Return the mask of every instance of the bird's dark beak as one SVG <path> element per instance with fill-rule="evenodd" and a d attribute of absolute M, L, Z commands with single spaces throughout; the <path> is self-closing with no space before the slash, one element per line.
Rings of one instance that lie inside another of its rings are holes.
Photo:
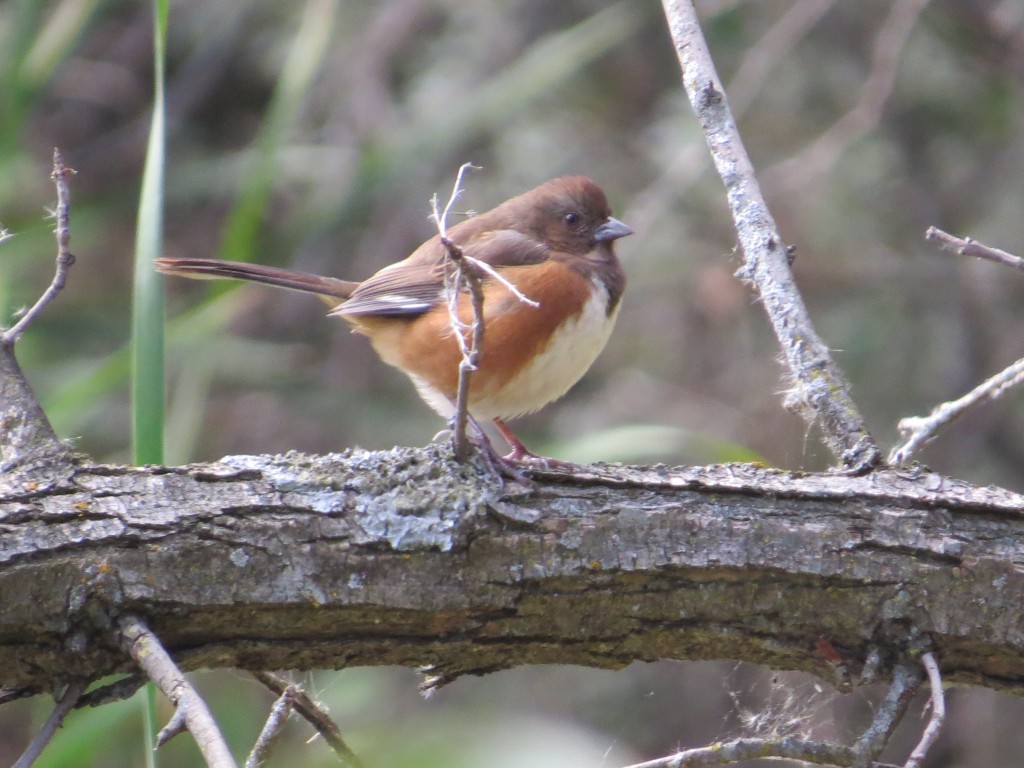
<path fill-rule="evenodd" d="M 595 234 L 595 240 L 598 242 L 609 242 L 633 234 L 633 230 L 627 225 L 613 217 L 609 217 L 597 230 Z"/>

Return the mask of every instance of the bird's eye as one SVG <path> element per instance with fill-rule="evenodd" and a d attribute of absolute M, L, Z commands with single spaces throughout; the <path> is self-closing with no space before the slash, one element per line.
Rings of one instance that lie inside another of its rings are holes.
<path fill-rule="evenodd" d="M 563 219 L 565 223 L 569 226 L 575 226 L 579 222 L 580 218 L 579 214 L 575 212 L 569 212 L 564 215 Z"/>

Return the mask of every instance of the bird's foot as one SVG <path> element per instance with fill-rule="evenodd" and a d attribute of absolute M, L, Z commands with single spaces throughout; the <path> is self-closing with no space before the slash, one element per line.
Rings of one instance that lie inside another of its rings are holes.
<path fill-rule="evenodd" d="M 522 443 L 517 441 L 518 445 L 513 445 L 510 452 L 501 458 L 504 462 L 526 468 L 535 468 L 543 470 L 568 471 L 579 469 L 579 465 L 572 462 L 546 457 L 526 449 Z"/>

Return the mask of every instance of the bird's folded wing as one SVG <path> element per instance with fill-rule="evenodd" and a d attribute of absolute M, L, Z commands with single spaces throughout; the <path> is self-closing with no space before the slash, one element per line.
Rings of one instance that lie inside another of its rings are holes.
<path fill-rule="evenodd" d="M 415 316 L 425 313 L 443 299 L 445 282 L 445 253 L 437 237 L 423 245 L 408 259 L 386 267 L 359 285 L 349 299 L 334 309 L 330 314 L 345 316 Z M 540 263 L 548 259 L 549 249 L 541 241 L 514 230 L 493 230 L 477 234 L 466 242 L 459 242 L 458 231 L 461 226 L 452 229 L 452 239 L 462 248 L 464 255 L 481 261 L 498 270 L 506 267 Z"/>

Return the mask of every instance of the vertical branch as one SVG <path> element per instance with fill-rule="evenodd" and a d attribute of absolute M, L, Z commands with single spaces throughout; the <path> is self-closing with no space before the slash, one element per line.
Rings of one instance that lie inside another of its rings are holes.
<path fill-rule="evenodd" d="M 745 260 L 736 275 L 756 286 L 780 345 L 793 382 L 785 403 L 787 408 L 801 413 L 808 422 L 819 422 L 826 444 L 847 471 L 865 471 L 879 463 L 882 457 L 850 394 L 847 381 L 813 328 L 790 271 L 787 250 L 764 200 L 750 160 L 743 145 L 710 56 L 691 0 L 662 0 L 682 71 L 684 86 L 705 135 L 715 165 L 724 183 Z"/>
<path fill-rule="evenodd" d="M 482 353 L 485 329 L 483 283 L 485 277 L 493 279 L 508 290 L 520 301 L 532 307 L 539 306 L 538 302 L 531 300 L 487 263 L 469 256 L 447 235 L 447 218 L 462 191 L 462 181 L 466 172 L 477 167 L 465 162 L 459 169 L 452 193 L 443 210 L 439 212 L 436 194 L 431 200 L 432 212 L 431 217 L 437 226 L 441 243 L 447 254 L 445 282 L 447 302 L 451 327 L 461 352 L 458 387 L 453 420 L 453 442 L 456 459 L 463 462 L 468 456 L 469 444 L 466 431 L 469 420 L 469 395 L 472 372 L 476 370 Z M 473 313 L 472 325 L 463 322 L 460 315 L 460 298 L 464 287 L 469 294 Z"/>
<path fill-rule="evenodd" d="M 903 768 L 919 768 L 927 753 L 938 737 L 945 718 L 945 702 L 941 675 L 938 664 L 932 652 L 922 654 L 921 661 L 928 676 L 931 695 L 930 701 L 932 709 L 931 717 L 919 742 L 906 762 Z"/>
<path fill-rule="evenodd" d="M 461 357 L 452 436 L 455 456 L 461 463 L 467 459 L 469 450 L 467 434 L 469 395 L 472 373 L 478 366 L 484 335 L 483 294 L 480 276 L 466 268 L 466 262 L 462 249 L 447 236 L 447 218 L 455 202 L 461 194 L 464 174 L 475 167 L 470 163 L 464 163 L 459 169 L 452 192 L 443 210 L 438 212 L 436 195 L 431 199 L 432 217 L 438 228 L 440 240 L 447 253 L 446 270 L 446 282 L 447 301 L 451 327 L 461 351 Z M 459 302 L 463 286 L 470 292 L 474 319 L 471 329 L 462 322 L 459 312 Z"/>
<path fill-rule="evenodd" d="M 55 148 L 53 154 L 53 167 L 51 173 L 57 192 L 57 206 L 53 214 L 56 220 L 55 235 L 58 247 L 57 252 L 55 273 L 50 285 L 31 308 L 25 312 L 17 323 L 5 332 L 0 339 L 4 344 L 13 345 L 42 311 L 64 287 L 68 271 L 75 261 L 75 257 L 69 252 L 70 232 L 69 222 L 70 212 L 70 193 L 67 177 L 74 174 L 74 170 L 64 165 L 63 156 L 59 149 Z"/>
<path fill-rule="evenodd" d="M 54 148 L 52 176 L 56 188 L 57 202 L 55 211 L 57 250 L 55 273 L 49 286 L 31 308 L 10 328 L 0 333 L 0 472 L 35 456 L 66 454 L 67 449 L 60 441 L 20 368 L 14 354 L 14 346 L 31 324 L 62 289 L 65 284 L 68 272 L 75 260 L 69 249 L 70 235 L 70 193 L 68 178 L 75 171 L 65 166 L 61 152 Z"/>
<path fill-rule="evenodd" d="M 467 436 L 467 425 L 469 417 L 469 396 L 472 373 L 478 368 L 485 333 L 484 312 L 484 300 L 481 277 L 467 268 L 461 249 L 445 236 L 441 241 L 445 247 L 450 260 L 456 264 L 450 284 L 450 310 L 453 324 L 457 324 L 456 334 L 460 339 L 460 346 L 463 352 L 459 367 L 459 376 L 453 432 L 454 453 L 457 460 L 461 462 L 468 458 L 469 442 Z M 474 319 L 468 344 L 465 337 L 465 329 L 458 317 L 458 298 L 462 285 L 466 286 L 470 295 Z"/>

